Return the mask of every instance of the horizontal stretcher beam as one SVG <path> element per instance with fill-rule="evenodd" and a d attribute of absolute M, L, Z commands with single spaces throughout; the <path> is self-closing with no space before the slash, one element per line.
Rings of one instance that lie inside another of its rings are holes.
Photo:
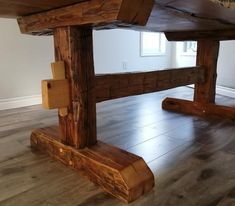
<path fill-rule="evenodd" d="M 130 96 L 143 94 L 155 92 L 186 85 L 198 83 L 203 83 L 205 80 L 205 71 L 203 67 L 186 67 L 188 68 L 174 69 L 170 69 L 166 70 L 145 72 L 129 73 L 110 74 L 96 75 L 95 82 L 96 102 L 100 102 L 108 100 Z M 43 80 L 42 83 L 43 104 L 44 108 L 49 109 L 61 108 L 69 106 L 69 95 L 68 80 L 64 79 L 65 80 Z"/>
<path fill-rule="evenodd" d="M 130 96 L 133 95 L 137 95 L 165 90 L 177 87 L 182 86 L 198 83 L 203 83 L 205 80 L 205 71 L 203 67 L 186 67 L 188 68 L 172 69 L 164 70 L 147 72 L 131 73 L 109 74 L 99 75 L 96 76 L 96 102 L 100 102 L 113 99 Z"/>

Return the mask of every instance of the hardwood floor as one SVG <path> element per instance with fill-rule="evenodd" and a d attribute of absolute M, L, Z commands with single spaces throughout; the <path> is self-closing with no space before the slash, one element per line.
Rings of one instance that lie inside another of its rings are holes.
<path fill-rule="evenodd" d="M 179 206 L 235 206 L 235 124 L 217 119 L 205 119 L 168 112 L 161 109 L 161 102 L 166 96 L 188 99 L 192 98 L 192 90 L 185 87 L 167 91 L 109 101 L 97 104 L 98 138 L 105 142 L 127 150 L 143 157 L 155 175 L 156 185 L 152 191 L 130 205 Z M 43 154 L 38 152 L 31 152 L 29 141 L 30 132 L 34 128 L 43 127 L 57 123 L 57 112 L 44 110 L 39 106 L 34 106 L 18 109 L 0 111 L 0 206 L 85 206 L 94 205 L 111 206 L 126 205 L 105 193 L 96 186 L 73 171 Z M 235 99 L 219 96 L 216 102 L 228 105 L 235 105 Z"/>

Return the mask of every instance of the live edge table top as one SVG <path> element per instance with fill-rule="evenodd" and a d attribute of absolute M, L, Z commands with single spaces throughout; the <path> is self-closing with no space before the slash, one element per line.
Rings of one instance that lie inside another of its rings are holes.
<path fill-rule="evenodd" d="M 0 17 L 13 18 L 18 18 L 18 20 L 22 33 L 36 34 L 38 33 L 43 34 L 43 31 L 47 31 L 57 27 L 66 26 L 78 26 L 91 25 L 95 28 L 107 28 L 126 27 L 137 30 L 146 30 L 164 32 L 197 31 L 229 31 L 235 29 L 235 10 L 224 7 L 214 2 L 220 0 L 144 0 L 60 0 L 42 0 L 38 1 L 32 0 L 0 0 Z"/>

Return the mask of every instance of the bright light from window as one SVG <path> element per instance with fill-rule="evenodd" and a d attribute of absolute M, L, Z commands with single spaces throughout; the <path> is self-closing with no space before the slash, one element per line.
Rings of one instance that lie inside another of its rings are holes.
<path fill-rule="evenodd" d="M 197 42 L 195 41 L 186 41 L 188 42 L 184 42 L 183 47 L 183 55 L 196 55 L 197 49 Z"/>
<path fill-rule="evenodd" d="M 141 32 L 141 56 L 150 56 L 165 55 L 166 51 L 166 39 L 164 34 L 162 33 L 145 32 Z"/>

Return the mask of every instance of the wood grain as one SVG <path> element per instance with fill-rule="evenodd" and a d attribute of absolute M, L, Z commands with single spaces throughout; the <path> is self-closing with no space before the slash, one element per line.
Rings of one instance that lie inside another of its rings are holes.
<path fill-rule="evenodd" d="M 235 9 L 235 2 L 232 0 L 209 0 L 221 6 L 223 6 L 227 8 L 234 9 Z"/>
<path fill-rule="evenodd" d="M 99 185 L 106 191 L 116 197 L 128 203 L 135 200 L 152 189 L 154 185 L 154 178 L 152 173 L 142 158 L 117 148 L 99 142 L 95 145 L 82 150 L 78 150 L 60 143 L 61 142 L 56 141 L 58 134 L 58 128 L 48 128 L 34 130 L 31 136 L 31 144 L 33 148 L 41 150 L 48 153 L 51 156 L 56 159 L 78 171 L 89 178 L 90 180 Z"/>
<path fill-rule="evenodd" d="M 155 31 L 172 32 L 189 31 L 193 31 L 230 30 L 234 30 L 235 28 L 234 11 L 220 6 L 212 2 L 203 0 L 196 0 L 198 1 L 190 0 L 176 0 L 172 1 L 166 0 L 155 0 L 154 7 L 146 25 L 145 28 Z M 209 36 L 206 37 L 209 38 Z"/>
<path fill-rule="evenodd" d="M 235 29 L 235 15 L 232 10 L 222 7 L 209 1 L 200 0 L 196 1 L 190 0 L 186 1 L 180 0 L 170 1 L 166 0 L 154 1 L 150 0 L 146 1 L 142 1 L 136 0 L 133 4 L 133 1 L 120 1 L 116 0 L 108 1 L 103 1 L 94 0 L 71 6 L 47 12 L 43 14 L 37 14 L 20 18 L 18 21 L 22 32 L 40 35 L 44 33 L 48 34 L 48 29 L 60 26 L 89 24 L 98 29 L 107 29 L 121 27 L 137 30 L 145 30 L 161 32 L 200 31 L 204 38 L 210 38 L 210 31 L 219 31 L 216 38 L 227 38 L 221 31 L 224 30 L 226 31 Z M 198 38 L 198 33 L 192 33 L 190 38 L 194 39 Z M 99 5 L 105 5 L 105 7 L 99 7 Z"/>
<path fill-rule="evenodd" d="M 18 18 L 18 22 L 22 33 L 32 33 L 50 29 L 58 27 L 67 26 L 90 25 L 91 26 L 99 25 L 112 24 L 118 22 L 129 24 L 140 25 L 144 26 L 147 21 L 153 6 L 154 0 L 144 0 L 146 1 L 138 0 L 131 1 L 127 0 L 92 0 L 89 1 L 58 9 L 53 10 L 46 12 L 23 17 Z"/>
<path fill-rule="evenodd" d="M 66 78 L 69 82 L 70 86 L 70 104 L 68 108 L 68 114 L 65 118 L 60 116 L 60 128 L 62 135 L 67 141 L 66 143 L 77 148 L 83 148 L 89 145 L 92 145 L 96 143 L 96 114 L 95 85 L 95 79 L 93 57 L 93 49 L 92 30 L 89 28 L 81 29 L 74 27 L 55 28 L 54 33 L 55 55 L 56 61 L 65 61 Z"/>
<path fill-rule="evenodd" d="M 57 61 L 59 62 L 55 62 L 51 63 L 51 67 L 53 79 L 64 79 L 66 78 L 65 73 L 65 65 L 63 61 Z"/>
<path fill-rule="evenodd" d="M 183 86 L 200 82 L 203 83 L 205 79 L 205 73 L 203 67 L 189 67 L 187 68 L 175 69 L 171 69 L 159 71 L 146 72 L 128 73 L 112 74 L 102 75 L 96 76 L 96 101 L 99 102 L 112 99 L 135 95 L 160 91 L 176 87 Z"/>
<path fill-rule="evenodd" d="M 64 80 L 58 79 L 60 80 L 43 80 L 42 83 L 42 104 L 45 109 L 54 109 L 63 108 L 68 106 L 70 102 L 69 89 L 69 84 L 67 80 L 65 78 Z"/>
<path fill-rule="evenodd" d="M 235 167 L 235 130 L 234 123 L 215 118 L 203 118 L 187 115 L 178 114 L 161 110 L 162 99 L 167 96 L 173 96 L 186 99 L 192 99 L 193 89 L 185 87 L 173 89 L 160 92 L 108 101 L 97 104 L 98 132 L 99 140 L 123 149 L 150 160 L 147 164 L 155 175 L 155 188 L 132 204 L 139 206 L 154 205 L 181 206 L 198 205 L 202 206 L 215 205 L 223 206 L 234 205 L 235 201 L 234 195 L 235 179 L 234 175 Z M 39 152 L 31 152 L 29 138 L 31 132 L 34 128 L 47 127 L 53 124 L 57 124 L 57 112 L 52 110 L 45 110 L 38 105 L 29 107 L 0 111 L 0 206 L 17 205 L 28 206 L 26 205 L 37 206 L 48 205 L 52 206 L 65 205 L 73 205 L 88 206 L 92 205 L 115 206 L 123 206 L 122 202 L 106 193 L 99 187 L 84 178 L 62 164 Z M 230 106 L 235 105 L 235 99 L 218 95 L 215 103 Z"/>
<path fill-rule="evenodd" d="M 235 40 L 235 30 L 230 29 L 228 30 L 219 30 L 213 31 L 215 30 L 207 31 L 194 31 L 176 32 L 166 32 L 165 34 L 168 41 L 187 41 L 208 39 L 213 40 L 221 40 L 219 41 L 226 40 Z"/>
<path fill-rule="evenodd" d="M 218 105 L 210 103 L 206 104 L 203 104 L 199 102 L 192 101 L 179 99 L 171 98 L 167 98 L 163 101 L 162 106 L 162 108 L 166 110 L 173 111 L 177 112 L 191 115 L 195 115 L 204 117 L 208 117 L 210 116 L 225 119 L 232 121 L 235 121 L 235 108 L 226 106 Z"/>
<path fill-rule="evenodd" d="M 217 73 L 217 63 L 219 51 L 219 45 L 220 45 L 219 41 L 209 40 L 199 40 L 198 43 L 197 56 L 197 60 L 196 64 L 199 66 L 205 66 L 206 72 L 206 81 L 203 83 L 199 83 L 195 84 L 194 101 L 199 102 L 202 104 L 213 103 L 215 102 L 216 85 Z"/>
<path fill-rule="evenodd" d="M 30 0 L 0 0 L 0 15 L 1 17 L 14 18 L 21 16 L 29 15 L 30 14 L 37 13 L 53 9 L 62 7 L 68 5 L 75 4 L 73 3 L 78 3 L 83 1 L 85 0 L 56 0 L 56 2 L 53 0 L 42 0 L 38 1 Z"/>
<path fill-rule="evenodd" d="M 65 65 L 63 61 L 57 61 L 59 62 L 55 62 L 51 63 L 51 67 L 53 78 L 54 79 L 64 79 L 66 78 L 65 73 Z M 68 115 L 68 111 L 67 107 L 63 107 L 65 108 L 59 108 L 59 115 L 62 116 L 66 116 Z M 67 95 L 68 99 L 69 97 L 69 91 L 67 92 L 68 93 L 63 95 Z M 69 105 L 68 103 L 67 106 Z"/>

